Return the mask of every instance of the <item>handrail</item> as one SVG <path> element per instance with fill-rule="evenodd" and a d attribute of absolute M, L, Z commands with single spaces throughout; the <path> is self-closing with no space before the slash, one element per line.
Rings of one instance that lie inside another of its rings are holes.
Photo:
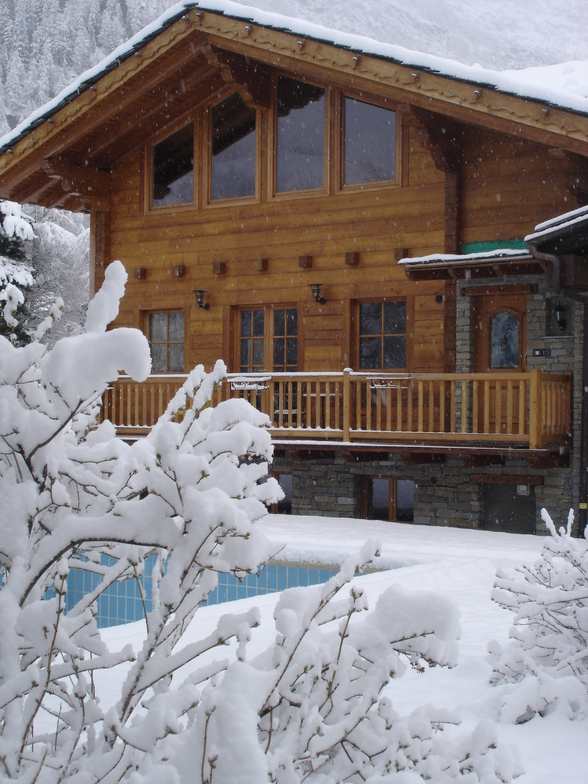
<path fill-rule="evenodd" d="M 537 450 L 544 444 L 567 441 L 570 436 L 572 387 L 570 374 L 545 374 L 536 368 L 528 372 L 502 371 L 487 373 L 409 373 L 345 371 L 324 373 L 232 373 L 215 393 L 214 402 L 242 396 L 269 417 L 274 438 L 320 439 L 347 442 L 358 441 L 424 443 L 460 443 L 469 442 L 515 444 Z M 151 376 L 141 384 L 123 376 L 105 393 L 103 404 L 104 417 L 112 420 L 121 433 L 144 433 L 154 424 L 186 377 L 174 374 Z"/>

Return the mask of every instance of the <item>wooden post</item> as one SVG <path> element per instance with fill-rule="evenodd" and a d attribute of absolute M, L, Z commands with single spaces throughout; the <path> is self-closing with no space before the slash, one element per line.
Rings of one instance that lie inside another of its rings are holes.
<path fill-rule="evenodd" d="M 350 411 L 351 399 L 350 376 L 351 368 L 345 368 L 343 372 L 343 441 L 349 442 L 350 438 Z"/>
<path fill-rule="evenodd" d="M 542 416 L 541 393 L 541 371 L 537 369 L 530 370 L 530 390 L 529 413 L 529 449 L 536 449 L 540 448 L 542 439 Z"/>

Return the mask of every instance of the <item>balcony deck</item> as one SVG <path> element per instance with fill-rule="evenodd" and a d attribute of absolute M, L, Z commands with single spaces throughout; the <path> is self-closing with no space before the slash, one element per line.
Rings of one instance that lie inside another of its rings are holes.
<path fill-rule="evenodd" d="M 270 432 L 276 441 L 324 443 L 325 447 L 337 444 L 373 444 L 381 448 L 388 444 L 485 447 L 496 446 L 526 450 L 537 450 L 570 444 L 571 435 L 571 401 L 572 383 L 570 374 L 545 374 L 536 369 L 529 372 L 511 372 L 452 374 L 414 374 L 377 372 L 303 373 L 231 374 L 215 394 L 214 403 L 234 397 L 245 398 L 268 416 L 272 424 Z M 118 434 L 132 437 L 147 434 L 185 379 L 182 375 L 154 375 L 142 384 L 123 376 L 104 394 L 103 416 L 116 424 Z"/>

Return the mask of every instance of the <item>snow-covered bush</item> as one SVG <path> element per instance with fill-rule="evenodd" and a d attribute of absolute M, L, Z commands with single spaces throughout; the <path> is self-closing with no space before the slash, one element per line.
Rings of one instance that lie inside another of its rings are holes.
<path fill-rule="evenodd" d="M 134 329 L 105 330 L 116 314 L 127 274 L 117 261 L 108 267 L 103 287 L 90 304 L 84 334 L 59 340 L 51 351 L 36 341 L 19 349 L 0 336 L 0 781 L 24 784 L 115 784 L 176 784 L 340 782 L 506 782 L 517 772 L 510 753 L 497 748 L 493 725 L 481 724 L 472 735 L 458 734 L 456 717 L 427 707 L 402 720 L 382 690 L 407 667 L 455 664 L 459 626 L 456 608 L 445 598 L 388 589 L 370 613 L 360 588 L 348 582 L 373 558 L 377 547 L 369 545 L 324 586 L 283 593 L 275 612 L 277 636 L 264 652 L 249 661 L 246 647 L 260 618 L 259 610 L 222 617 L 212 632 L 183 637 L 200 604 L 216 586 L 218 571 L 245 576 L 271 555 L 269 544 L 253 524 L 280 492 L 275 479 L 266 480 L 271 450 L 267 418 L 241 399 L 208 406 L 214 387 L 226 373 L 222 362 L 209 374 L 196 368 L 149 436 L 130 445 L 117 438 L 110 422 L 96 423 L 101 393 L 121 370 L 141 381 L 151 370 L 147 339 Z M 156 556 L 143 647 L 109 651 L 96 624 L 96 599 L 114 582 L 140 576 L 148 554 Z M 96 589 L 66 606 L 68 573 L 73 567 L 101 578 Z M 109 679 L 118 684 L 115 699 L 109 698 Z"/>
<path fill-rule="evenodd" d="M 0 333 L 10 337 L 14 342 L 26 340 L 26 336 L 19 327 L 19 321 L 16 317 L 17 310 L 24 304 L 24 295 L 22 289 L 31 287 L 34 281 L 32 268 L 27 261 L 23 247 L 24 241 L 31 241 L 34 236 L 31 220 L 23 214 L 19 204 L 3 200 L 0 204 L 0 304 L 4 302 L 2 306 L 4 319 L 0 319 Z"/>
<path fill-rule="evenodd" d="M 545 541 L 540 558 L 532 565 L 519 566 L 514 572 L 498 571 L 491 598 L 504 608 L 516 613 L 510 633 L 511 641 L 504 649 L 496 641 L 490 644 L 489 649 L 493 662 L 493 683 L 504 684 L 501 715 L 504 721 L 522 722 L 538 714 L 542 715 L 558 707 L 571 717 L 585 714 L 588 709 L 588 542 L 572 537 L 573 511 L 569 515 L 567 527 L 557 530 L 547 511 L 542 509 L 542 517 L 552 534 Z"/>

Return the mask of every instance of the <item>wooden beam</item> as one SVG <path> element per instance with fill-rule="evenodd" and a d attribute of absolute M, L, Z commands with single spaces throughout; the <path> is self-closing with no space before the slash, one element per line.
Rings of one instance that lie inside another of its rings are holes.
<path fill-rule="evenodd" d="M 243 55 L 234 52 L 226 51 L 207 44 L 202 47 L 203 53 L 209 63 L 218 67 L 225 82 L 237 86 L 245 104 L 254 108 L 259 107 L 269 109 L 271 102 L 271 70 L 266 64 L 253 61 Z"/>
<path fill-rule="evenodd" d="M 88 166 L 76 166 L 64 160 L 58 158 L 43 161 L 41 167 L 50 178 L 62 181 L 64 190 L 76 193 L 81 196 L 98 197 L 109 201 L 110 195 L 110 173 Z"/>
<path fill-rule="evenodd" d="M 11 199 L 21 204 L 30 203 L 36 203 L 43 193 L 54 185 L 54 181 L 42 175 L 41 180 L 37 177 L 32 178 L 27 182 L 22 183 L 20 187 L 11 192 Z"/>

